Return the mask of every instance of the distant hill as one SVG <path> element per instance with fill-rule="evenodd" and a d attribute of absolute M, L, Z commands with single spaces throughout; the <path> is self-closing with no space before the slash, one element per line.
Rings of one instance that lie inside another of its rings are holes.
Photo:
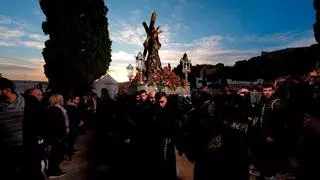
<path fill-rule="evenodd" d="M 191 66 L 192 73 L 190 78 L 203 76 L 209 79 L 215 79 L 219 78 L 239 80 L 248 80 L 263 79 L 272 80 L 280 76 L 289 75 L 302 75 L 313 70 L 317 62 L 320 61 L 320 45 L 315 44 L 308 47 L 288 48 L 280 50 L 269 52 L 262 52 L 260 56 L 250 58 L 249 60 L 242 60 L 238 61 L 232 66 L 225 66 L 221 63 L 214 65 L 201 65 Z M 181 75 L 182 66 L 178 65 L 174 70 L 177 74 Z M 193 79 L 189 79 L 190 83 Z"/>
<path fill-rule="evenodd" d="M 250 60 L 237 61 L 233 67 L 229 75 L 231 75 L 232 79 L 245 80 L 260 79 L 269 79 L 271 80 L 284 75 L 290 75 L 288 74 L 299 76 L 311 71 L 314 69 L 315 65 L 320 59 L 320 46 L 317 44 L 309 47 L 290 48 L 269 52 L 262 52 L 260 56 L 249 59 Z"/>

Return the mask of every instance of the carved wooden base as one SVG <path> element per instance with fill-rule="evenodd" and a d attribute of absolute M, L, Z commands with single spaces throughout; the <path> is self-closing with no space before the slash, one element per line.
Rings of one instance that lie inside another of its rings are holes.
<path fill-rule="evenodd" d="M 183 87 L 177 87 L 176 91 L 171 89 L 166 87 L 167 88 L 161 89 L 157 88 L 157 86 L 152 85 L 148 85 L 144 84 L 142 85 L 138 85 L 130 87 L 127 89 L 127 93 L 130 95 L 136 94 L 134 93 L 141 90 L 146 90 L 148 92 L 164 92 L 169 95 L 175 95 L 173 94 L 182 95 L 190 95 L 190 87 L 191 86 L 187 85 Z"/>

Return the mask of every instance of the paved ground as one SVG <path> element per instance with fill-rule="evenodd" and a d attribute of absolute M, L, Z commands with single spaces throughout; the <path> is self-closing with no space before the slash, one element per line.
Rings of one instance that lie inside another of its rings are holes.
<path fill-rule="evenodd" d="M 87 146 L 89 142 L 91 134 L 89 133 L 86 135 L 80 135 L 76 144 L 76 149 L 79 150 L 79 154 L 78 152 L 73 158 L 72 161 L 64 161 L 61 165 L 61 167 L 66 174 L 66 175 L 60 178 L 55 178 L 55 180 L 86 180 L 87 159 Z"/>
<path fill-rule="evenodd" d="M 66 174 L 65 176 L 60 178 L 56 178 L 56 180 L 86 180 L 87 178 L 86 174 L 88 162 L 87 161 L 87 154 L 88 148 L 87 148 L 90 142 L 92 136 L 90 132 L 86 134 L 88 135 L 80 135 L 76 144 L 76 150 L 77 148 L 80 152 L 73 157 L 72 161 L 64 161 L 61 166 Z M 180 179 L 181 180 L 192 180 L 193 176 L 193 164 L 189 162 L 185 156 L 177 156 L 177 167 Z M 255 180 L 255 178 L 251 177 L 250 180 Z"/>
<path fill-rule="evenodd" d="M 74 156 L 72 160 L 73 161 L 64 161 L 61 166 L 66 174 L 65 176 L 60 178 L 56 178 L 56 180 L 86 180 L 87 162 L 87 146 L 89 142 L 91 136 L 89 132 L 87 135 L 80 135 L 76 144 L 76 149 L 78 149 L 79 153 Z M 188 161 L 185 156 L 177 156 L 177 166 L 179 174 L 181 180 L 192 180 L 193 174 L 193 164 Z"/>

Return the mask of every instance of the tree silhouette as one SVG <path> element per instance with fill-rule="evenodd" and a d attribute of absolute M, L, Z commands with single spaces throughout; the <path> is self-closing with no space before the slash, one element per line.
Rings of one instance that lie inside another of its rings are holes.
<path fill-rule="evenodd" d="M 320 0 L 314 0 L 314 8 L 316 11 L 316 21 L 313 26 L 314 30 L 314 32 L 315 38 L 318 43 L 320 42 Z"/>
<path fill-rule="evenodd" d="M 54 0 L 40 0 L 40 6 L 47 19 L 42 23 L 43 32 L 50 37 L 45 43 L 45 47 L 42 52 L 45 62 L 44 68 L 45 74 L 49 80 L 50 89 L 55 93 L 61 93 L 66 94 L 71 92 L 73 93 L 84 94 L 91 90 L 94 80 L 99 78 L 106 73 L 111 61 L 111 41 L 109 37 L 107 14 L 108 9 L 105 5 L 103 0 Z"/>

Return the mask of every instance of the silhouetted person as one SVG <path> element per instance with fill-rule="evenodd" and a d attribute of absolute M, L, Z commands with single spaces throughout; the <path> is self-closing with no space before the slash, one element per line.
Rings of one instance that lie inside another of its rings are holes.
<path fill-rule="evenodd" d="M 0 169 L 1 179 L 5 179 L 12 180 L 18 179 L 21 172 L 18 170 L 21 170 L 23 157 L 23 123 L 25 103 L 24 98 L 15 92 L 15 87 L 12 81 L 5 78 L 0 78 Z"/>
<path fill-rule="evenodd" d="M 67 154 L 69 159 L 67 160 L 72 160 L 72 155 L 75 153 L 79 151 L 74 148 L 78 136 L 79 134 L 79 129 L 83 124 L 83 123 L 80 110 L 79 111 L 78 105 L 80 101 L 80 97 L 78 96 L 71 96 L 68 100 L 64 106 L 65 110 L 66 109 L 69 121 L 69 132 L 66 138 L 67 144 Z"/>
<path fill-rule="evenodd" d="M 284 150 L 285 124 L 285 120 L 283 114 L 284 113 L 283 108 L 284 106 L 283 101 L 274 95 L 274 89 L 273 85 L 269 83 L 265 83 L 263 87 L 263 95 L 261 100 L 262 104 L 261 113 L 261 117 L 259 120 L 258 125 L 260 128 L 256 135 L 256 146 L 255 153 L 257 160 L 257 165 L 260 170 L 262 178 L 271 178 L 275 176 L 277 172 L 278 172 L 284 168 L 285 161 L 284 154 Z"/>
<path fill-rule="evenodd" d="M 49 178 L 60 177 L 66 174 L 59 168 L 61 163 L 64 159 L 65 145 L 64 147 L 65 139 L 69 132 L 69 123 L 68 116 L 66 111 L 63 107 L 64 101 L 62 95 L 56 94 L 50 97 L 49 102 L 50 105 L 47 111 L 48 125 L 48 133 L 47 140 L 49 155 L 48 173 Z"/>
<path fill-rule="evenodd" d="M 46 127 L 46 123 L 45 109 L 42 103 L 43 95 L 40 89 L 36 88 L 32 88 L 27 90 L 25 94 L 25 101 L 26 105 L 25 106 L 23 127 L 24 131 L 24 153 L 25 157 L 24 162 L 24 167 L 25 177 L 29 179 L 41 180 L 45 178 L 41 170 L 41 162 L 44 157 L 45 147 L 44 141 L 45 137 Z"/>

